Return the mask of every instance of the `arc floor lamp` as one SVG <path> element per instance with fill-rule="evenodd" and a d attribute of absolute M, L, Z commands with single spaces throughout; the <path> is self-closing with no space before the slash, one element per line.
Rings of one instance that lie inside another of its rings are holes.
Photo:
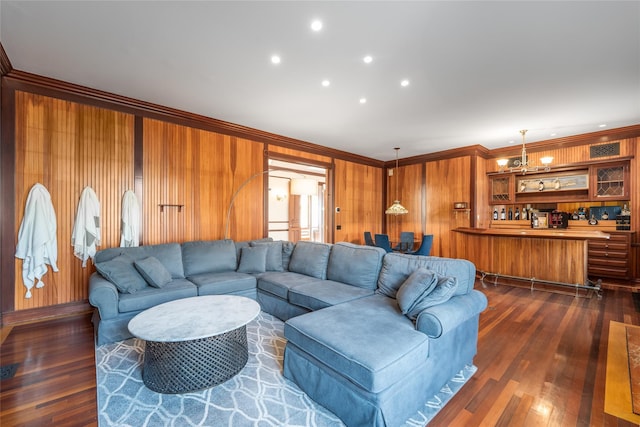
<path fill-rule="evenodd" d="M 291 178 L 290 191 L 290 195 L 312 195 L 317 193 L 317 181 L 303 176 L 302 178 Z M 227 212 L 225 227 L 225 233 L 224 238 L 229 240 L 229 229 L 231 210 L 236 198 L 243 188 L 250 183 L 253 179 L 271 172 L 282 171 L 286 169 L 269 169 L 254 174 L 241 184 L 231 197 Z"/>

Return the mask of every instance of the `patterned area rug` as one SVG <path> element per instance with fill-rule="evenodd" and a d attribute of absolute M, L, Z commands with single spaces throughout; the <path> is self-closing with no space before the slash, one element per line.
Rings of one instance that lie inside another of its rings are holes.
<path fill-rule="evenodd" d="M 640 415 L 640 328 L 634 327 L 626 326 L 627 350 L 629 366 L 631 393 L 631 397 L 633 412 Z"/>
<path fill-rule="evenodd" d="M 294 384 L 283 377 L 282 372 L 284 350 L 286 341 L 283 335 L 283 322 L 268 314 L 261 312 L 257 319 L 246 326 L 249 348 L 249 360 L 241 372 L 229 381 L 204 391 L 176 395 L 155 393 L 144 386 L 141 379 L 144 345 L 142 341 L 134 339 L 96 347 L 97 394 L 99 419 L 99 426 L 228 426 L 232 427 L 253 426 L 343 426 L 342 422 L 333 414 L 313 401 Z M 425 426 L 476 371 L 476 366 L 468 366 L 456 376 L 414 416 L 405 423 L 407 427 Z"/>

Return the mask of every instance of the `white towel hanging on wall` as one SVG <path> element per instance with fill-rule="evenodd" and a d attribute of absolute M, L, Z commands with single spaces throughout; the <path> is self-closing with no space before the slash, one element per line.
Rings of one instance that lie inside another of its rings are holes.
<path fill-rule="evenodd" d="M 100 213 L 100 204 L 96 194 L 91 187 L 86 186 L 82 191 L 79 202 L 75 221 L 72 234 L 72 245 L 74 249 L 74 255 L 78 258 L 82 260 L 82 268 L 86 267 L 87 260 L 94 257 L 96 252 L 96 247 L 101 244 Z"/>
<path fill-rule="evenodd" d="M 120 247 L 135 247 L 139 246 L 140 214 L 140 209 L 137 197 L 133 191 L 128 190 L 123 194 L 122 204 L 121 227 L 121 238 Z"/>
<path fill-rule="evenodd" d="M 40 280 L 47 272 L 47 264 L 51 265 L 53 271 L 57 273 L 57 224 L 56 217 L 49 192 L 42 184 L 37 183 L 31 188 L 26 202 L 24 216 L 19 230 L 15 256 L 23 260 L 22 270 L 24 286 L 28 289 L 24 298 L 32 298 L 31 290 L 37 280 L 36 288 L 42 288 L 45 284 Z"/>

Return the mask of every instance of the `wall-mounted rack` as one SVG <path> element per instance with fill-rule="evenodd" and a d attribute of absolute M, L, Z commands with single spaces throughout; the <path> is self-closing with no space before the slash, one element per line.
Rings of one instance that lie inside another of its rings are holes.
<path fill-rule="evenodd" d="M 184 205 L 182 204 L 159 204 L 160 210 L 163 214 L 165 206 L 166 207 L 174 207 L 178 208 L 178 212 L 181 212 Z"/>

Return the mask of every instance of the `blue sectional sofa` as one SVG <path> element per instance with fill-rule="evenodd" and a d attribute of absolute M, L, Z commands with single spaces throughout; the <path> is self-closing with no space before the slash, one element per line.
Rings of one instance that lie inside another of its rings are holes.
<path fill-rule="evenodd" d="M 479 313 L 487 307 L 486 296 L 474 289 L 475 265 L 464 260 L 385 253 L 381 248 L 344 243 L 328 244 L 307 242 L 275 242 L 264 240 L 239 243 L 227 240 L 144 246 L 137 248 L 113 248 L 98 252 L 95 259 L 97 271 L 90 279 L 90 301 L 97 309 L 94 318 L 98 344 L 130 338 L 126 325 L 131 318 L 144 309 L 172 299 L 208 294 L 237 294 L 256 299 L 263 310 L 285 321 L 286 348 L 283 373 L 313 399 L 337 415 L 349 426 L 392 426 L 401 424 L 414 414 L 451 378 L 473 360 L 477 347 Z"/>

